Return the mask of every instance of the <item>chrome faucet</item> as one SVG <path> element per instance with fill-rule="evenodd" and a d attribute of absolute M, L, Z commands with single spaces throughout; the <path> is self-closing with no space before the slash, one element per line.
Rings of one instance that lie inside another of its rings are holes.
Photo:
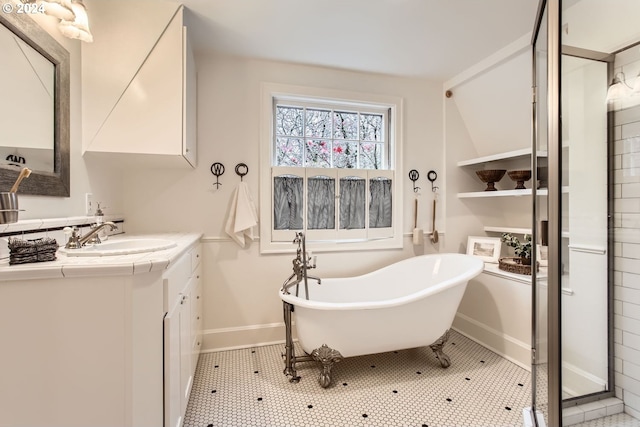
<path fill-rule="evenodd" d="M 71 234 L 65 246 L 66 249 L 78 249 L 84 246 L 88 242 L 96 244 L 101 243 L 98 234 L 103 228 L 108 226 L 112 230 L 118 229 L 115 223 L 108 221 L 101 224 L 97 224 L 91 227 L 91 229 L 88 233 L 83 236 L 79 236 L 77 227 L 68 227 L 63 230 L 71 233 Z"/>
<path fill-rule="evenodd" d="M 304 281 L 306 298 L 309 299 L 308 286 L 308 279 L 316 280 L 321 285 L 321 279 L 317 277 L 308 275 L 307 272 L 310 269 L 316 268 L 316 260 L 314 256 L 312 264 L 312 256 L 307 256 L 306 247 L 306 243 L 304 233 L 298 231 L 292 243 L 297 243 L 298 247 L 296 253 L 296 258 L 292 261 L 293 267 L 293 272 L 283 284 L 282 289 L 284 293 L 289 293 L 289 289 L 294 286 L 296 286 L 296 296 L 298 296 L 298 285 Z"/>

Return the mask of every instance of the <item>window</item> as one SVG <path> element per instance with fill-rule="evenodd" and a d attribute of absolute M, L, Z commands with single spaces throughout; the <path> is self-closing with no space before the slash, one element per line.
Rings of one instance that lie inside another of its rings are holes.
<path fill-rule="evenodd" d="M 290 88 L 283 94 L 279 89 L 283 86 L 266 84 L 263 88 L 262 123 L 265 130 L 261 147 L 261 252 L 289 251 L 296 231 L 304 231 L 309 242 L 313 242 L 315 250 L 367 249 L 401 247 L 401 184 L 394 179 L 401 147 L 398 133 L 401 102 L 395 98 L 373 101 L 366 96 L 333 92 L 307 88 Z"/>
<path fill-rule="evenodd" d="M 303 105 L 299 100 L 298 105 L 291 105 L 293 100 L 281 100 L 276 99 L 274 133 L 275 166 L 371 169 L 388 169 L 388 159 L 386 155 L 388 138 L 387 131 L 388 109 L 382 109 L 369 106 L 357 111 L 353 106 L 350 110 L 316 106 L 311 107 Z"/>

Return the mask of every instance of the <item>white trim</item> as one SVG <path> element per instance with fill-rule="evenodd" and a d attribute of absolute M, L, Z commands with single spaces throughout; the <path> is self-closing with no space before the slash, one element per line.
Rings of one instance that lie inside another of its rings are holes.
<path fill-rule="evenodd" d="M 607 385 L 607 381 L 568 362 L 562 360 L 563 390 L 564 391 L 572 396 L 578 396 L 594 392 L 594 390 L 601 391 L 606 390 Z"/>
<path fill-rule="evenodd" d="M 458 312 L 455 317 L 454 323 L 462 321 L 474 331 L 466 331 L 458 326 L 451 326 L 454 330 L 492 351 L 502 357 L 514 363 L 530 372 L 531 368 L 530 362 L 531 356 L 531 345 L 519 340 L 478 321 Z M 488 343 L 498 341 L 504 342 L 509 347 L 505 351 L 501 351 Z"/>
<path fill-rule="evenodd" d="M 220 351 L 268 345 L 275 343 L 284 342 L 285 332 L 285 326 L 282 321 L 277 323 L 260 324 L 236 327 L 221 328 L 204 330 L 202 334 L 202 341 L 203 343 L 201 352 L 207 352 Z"/>
<path fill-rule="evenodd" d="M 488 71 L 493 68 L 515 56 L 527 50 L 531 49 L 531 39 L 532 33 L 529 32 L 502 49 L 489 56 L 480 62 L 447 81 L 443 85 L 444 90 L 448 90 L 465 83 L 483 73 Z"/>
<path fill-rule="evenodd" d="M 391 96 L 354 92 L 312 87 L 307 87 L 263 82 L 261 86 L 260 137 L 260 220 L 260 253 L 287 253 L 293 250 L 292 243 L 272 242 L 271 237 L 272 211 L 271 207 L 272 193 L 272 181 L 271 177 L 272 161 L 273 111 L 274 106 L 273 98 L 285 98 L 290 97 L 303 98 L 313 101 L 337 102 L 355 104 L 376 104 L 389 110 L 392 119 L 389 125 L 389 164 L 392 171 L 402 171 L 403 119 L 403 98 Z M 319 251 L 368 250 L 373 249 L 397 249 L 403 247 L 403 181 L 397 173 L 393 183 L 393 238 L 345 241 L 319 241 L 312 250 Z M 291 240 L 295 237 L 292 231 Z"/>

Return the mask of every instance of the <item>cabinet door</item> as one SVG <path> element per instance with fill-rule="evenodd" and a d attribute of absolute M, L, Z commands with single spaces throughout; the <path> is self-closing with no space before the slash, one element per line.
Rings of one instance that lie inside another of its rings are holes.
<path fill-rule="evenodd" d="M 183 151 L 182 155 L 188 161 L 191 166 L 196 167 L 197 159 L 196 128 L 196 70 L 194 57 L 190 43 L 187 34 L 187 27 L 183 27 Z"/>
<path fill-rule="evenodd" d="M 182 423 L 182 406 L 181 389 L 180 385 L 181 381 L 181 345 L 180 337 L 181 327 L 181 315 L 180 304 L 176 303 L 164 318 L 164 400 L 165 404 L 164 423 L 164 427 L 179 427 Z"/>
<path fill-rule="evenodd" d="M 180 318 L 179 322 L 180 336 L 179 340 L 180 344 L 180 382 L 181 406 L 182 414 L 186 411 L 193 378 L 191 366 L 191 331 L 190 288 L 188 285 L 180 300 L 179 307 Z"/>

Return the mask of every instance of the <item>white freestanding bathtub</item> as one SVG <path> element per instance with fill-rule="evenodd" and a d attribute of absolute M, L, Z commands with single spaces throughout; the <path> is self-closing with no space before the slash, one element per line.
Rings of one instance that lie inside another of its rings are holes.
<path fill-rule="evenodd" d="M 325 279 L 319 284 L 314 279 L 308 278 L 308 300 L 303 283 L 298 286 L 298 297 L 294 288 L 280 290 L 280 296 L 284 303 L 285 321 L 290 342 L 291 311 L 294 312 L 297 335 L 302 348 L 309 356 L 297 357 L 287 348 L 285 375 L 292 375 L 292 381 L 300 380 L 295 371 L 295 362 L 314 360 L 322 362 L 324 369 L 319 381 L 324 388 L 331 382 L 330 372 L 333 364 L 347 357 L 425 346 L 431 346 L 443 367 L 449 367 L 450 360 L 442 351 L 455 315 L 469 280 L 478 275 L 483 269 L 483 261 L 472 256 L 460 254 L 435 254 L 410 258 L 358 277 Z"/>

